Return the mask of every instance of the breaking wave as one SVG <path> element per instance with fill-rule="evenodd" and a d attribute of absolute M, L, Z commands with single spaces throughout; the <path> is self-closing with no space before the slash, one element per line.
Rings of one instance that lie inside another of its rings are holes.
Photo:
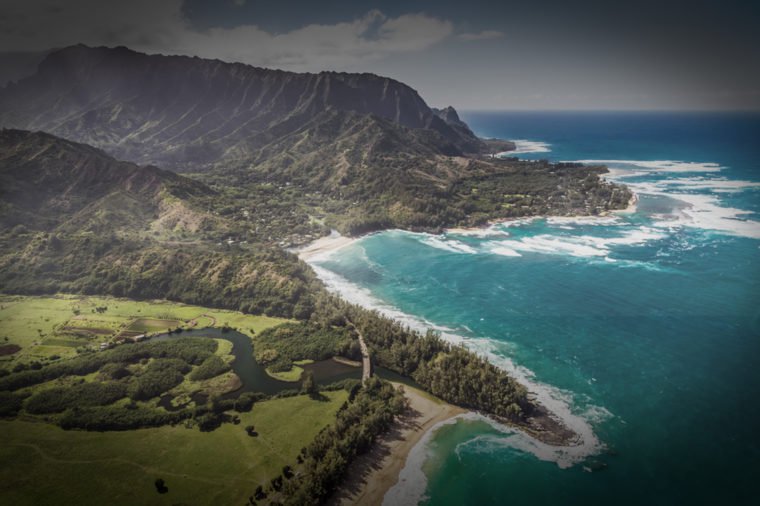
<path fill-rule="evenodd" d="M 550 144 L 545 142 L 521 139 L 517 140 L 513 140 L 515 146 L 514 150 L 502 152 L 495 155 L 498 157 L 509 157 L 518 154 L 551 152 Z"/>

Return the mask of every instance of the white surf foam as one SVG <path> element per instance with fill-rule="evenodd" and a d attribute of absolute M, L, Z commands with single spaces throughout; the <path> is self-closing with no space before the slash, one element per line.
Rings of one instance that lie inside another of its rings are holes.
<path fill-rule="evenodd" d="M 700 177 L 696 178 L 684 178 L 666 179 L 657 183 L 662 186 L 671 187 L 679 191 L 708 191 L 718 193 L 735 193 L 751 189 L 756 189 L 760 188 L 760 182 L 741 180 L 730 180 L 723 178 L 705 178 Z"/>
<path fill-rule="evenodd" d="M 734 235 L 757 239 L 760 239 L 760 222 L 741 218 L 754 213 L 750 211 L 734 208 L 720 206 L 717 198 L 711 195 L 693 194 L 667 194 L 671 197 L 686 202 L 689 206 L 681 210 L 676 222 L 679 225 L 696 228 L 719 231 Z M 673 226 L 673 221 L 666 221 L 656 224 L 662 226 Z"/>
<path fill-rule="evenodd" d="M 563 255 L 575 257 L 607 257 L 614 246 L 628 246 L 645 244 L 651 241 L 666 237 L 665 232 L 649 227 L 643 226 L 635 229 L 626 231 L 622 236 L 612 237 L 602 237 L 587 235 L 560 235 L 544 234 L 500 241 L 491 241 L 485 244 L 489 252 L 509 256 L 518 256 L 522 253 L 533 253 Z"/>
<path fill-rule="evenodd" d="M 496 154 L 497 157 L 509 157 L 518 154 L 551 152 L 550 144 L 545 142 L 522 139 L 512 140 L 515 145 L 515 149 L 510 151 L 501 152 Z"/>
<path fill-rule="evenodd" d="M 650 161 L 630 160 L 594 159 L 576 160 L 572 162 L 593 165 L 608 165 L 613 166 L 618 169 L 634 169 L 635 172 L 644 173 L 654 172 L 667 173 L 713 172 L 721 171 L 722 167 L 718 164 L 713 162 L 690 162 L 667 160 L 654 160 Z"/>
<path fill-rule="evenodd" d="M 503 256 L 514 257 L 521 257 L 522 255 L 513 249 L 508 247 L 502 246 L 492 246 L 489 251 L 490 253 Z"/>
<path fill-rule="evenodd" d="M 576 217 L 547 217 L 547 223 L 553 225 L 560 225 L 558 226 L 567 225 L 594 225 L 603 226 L 620 224 L 621 219 L 617 216 L 608 216 L 596 217 L 590 216 L 586 217 L 582 216 Z"/>
<path fill-rule="evenodd" d="M 496 236 L 509 236 L 508 231 L 496 229 L 497 225 L 491 225 L 484 228 L 462 229 L 449 229 L 445 231 L 445 237 L 454 236 L 475 237 L 482 238 Z"/>
<path fill-rule="evenodd" d="M 724 206 L 719 198 L 721 194 L 760 189 L 760 182 L 701 176 L 690 177 L 669 177 L 653 181 L 624 181 L 635 193 L 640 194 L 664 196 L 678 200 L 686 204 L 682 208 L 674 210 L 673 214 L 653 223 L 655 227 L 670 229 L 685 227 L 696 228 L 750 238 L 760 239 L 760 222 L 749 218 L 754 213 L 750 211 Z M 628 179 L 653 173 L 713 173 L 724 169 L 720 164 L 712 162 L 687 162 L 667 160 L 653 161 L 621 160 L 576 160 L 581 163 L 610 165 L 610 173 L 605 176 L 609 179 Z"/>
<path fill-rule="evenodd" d="M 382 506 L 415 506 L 425 499 L 425 493 L 427 486 L 427 477 L 421 468 L 429 456 L 429 443 L 434 435 L 442 426 L 454 424 L 460 419 L 466 418 L 469 414 L 462 414 L 437 423 L 426 432 L 408 454 L 406 462 L 399 475 L 398 482 L 386 492 L 382 502 Z"/>
<path fill-rule="evenodd" d="M 435 236 L 424 234 L 424 238 L 420 241 L 423 243 L 434 248 L 462 254 L 473 254 L 478 253 L 476 249 L 460 241 L 449 239 L 445 239 L 439 236 Z"/>
<path fill-rule="evenodd" d="M 557 447 L 544 444 L 528 435 L 511 428 L 506 428 L 531 441 L 520 443 L 532 449 L 539 458 L 552 461 L 562 468 L 568 467 L 601 450 L 603 446 L 594 433 L 591 424 L 573 410 L 573 395 L 569 392 L 536 381 L 533 372 L 515 364 L 508 358 L 499 353 L 497 342 L 487 338 L 467 338 L 455 333 L 453 329 L 437 325 L 421 318 L 409 315 L 378 299 L 368 290 L 358 286 L 339 275 L 316 264 L 311 264 L 317 274 L 329 290 L 350 301 L 394 319 L 406 326 L 423 333 L 430 329 L 438 331 L 443 339 L 453 344 L 462 344 L 471 350 L 487 358 L 495 365 L 501 368 L 526 387 L 542 405 L 578 435 L 578 441 L 574 445 L 566 447 Z M 484 418 L 501 429 L 501 425 Z"/>
<path fill-rule="evenodd" d="M 719 196 L 720 191 L 714 193 L 714 189 L 720 190 L 733 187 L 733 181 L 718 181 L 702 179 L 679 179 L 673 184 L 673 180 L 662 180 L 660 181 L 627 183 L 633 190 L 640 194 L 665 196 L 682 202 L 686 205 L 679 209 L 674 209 L 672 214 L 654 223 L 656 227 L 667 228 L 688 227 L 716 231 L 738 236 L 760 239 L 760 222 L 746 218 L 754 212 L 735 208 L 722 206 Z M 758 187 L 753 182 L 740 181 L 736 187 L 743 189 Z M 713 193 L 683 193 L 691 185 L 693 190 L 712 190 Z"/>

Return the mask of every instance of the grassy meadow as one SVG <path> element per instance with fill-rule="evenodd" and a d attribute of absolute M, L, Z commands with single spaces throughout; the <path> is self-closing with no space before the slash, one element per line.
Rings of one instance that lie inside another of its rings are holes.
<path fill-rule="evenodd" d="M 319 430 L 334 421 L 335 414 L 349 394 L 342 390 L 324 393 L 326 400 L 313 400 L 306 395 L 258 402 L 251 412 L 240 414 L 240 425 L 225 424 L 211 433 L 178 426 L 115 432 L 65 431 L 50 424 L 18 420 L 0 421 L 3 443 L 0 447 L 0 504 L 27 505 L 54 504 L 101 505 L 105 497 L 113 505 L 166 505 L 245 504 L 257 485 L 266 483 L 281 472 L 284 465 L 293 463 L 301 448 L 310 443 Z M 165 494 L 158 494 L 154 485 L 156 478 L 164 479 L 169 491 Z M 254 425 L 257 437 L 248 436 L 244 427 Z"/>
<path fill-rule="evenodd" d="M 35 297 L 0 295 L 0 368 L 12 368 L 15 364 L 75 356 L 78 347 L 97 347 L 99 343 L 111 340 L 120 335 L 136 335 L 142 333 L 156 333 L 179 327 L 190 328 L 230 326 L 252 337 L 260 331 L 287 321 L 279 318 L 251 315 L 233 311 L 218 310 L 166 301 L 138 301 L 117 298 L 64 295 Z"/>

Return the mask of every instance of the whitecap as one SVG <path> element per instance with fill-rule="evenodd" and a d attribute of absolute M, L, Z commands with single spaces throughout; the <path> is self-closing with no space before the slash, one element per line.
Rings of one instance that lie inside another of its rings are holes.
<path fill-rule="evenodd" d="M 661 220 L 654 223 L 656 227 L 672 229 L 676 227 L 688 227 L 714 231 L 751 238 L 760 239 L 760 222 L 745 218 L 754 212 L 735 208 L 721 206 L 719 197 L 714 194 L 673 192 L 670 188 L 672 179 L 653 182 L 639 182 L 627 184 L 635 191 L 640 194 L 665 196 L 682 202 L 684 206 L 673 210 L 672 214 L 655 218 Z M 696 183 L 707 183 L 706 180 L 692 181 L 680 179 L 681 187 Z M 718 189 L 727 187 L 719 182 Z M 704 184 L 701 189 L 709 188 Z M 753 186 L 746 185 L 743 187 L 748 188 Z"/>
<path fill-rule="evenodd" d="M 345 299 L 394 319 L 406 326 L 423 333 L 430 329 L 438 331 L 443 339 L 453 344 L 462 344 L 504 370 L 528 389 L 542 405 L 578 435 L 578 441 L 574 445 L 567 447 L 557 447 L 544 444 L 528 435 L 510 428 L 507 429 L 533 441 L 530 445 L 536 451 L 541 453 L 541 458 L 552 460 L 561 468 L 568 467 L 599 451 L 603 446 L 594 433 L 590 423 L 572 410 L 573 393 L 536 381 L 534 373 L 526 368 L 514 364 L 511 359 L 499 353 L 503 343 L 487 338 L 468 338 L 452 332 L 449 328 L 438 325 L 424 319 L 407 314 L 375 297 L 370 291 L 317 264 L 311 264 L 317 274 L 329 290 L 340 295 Z M 487 418 L 483 418 L 498 427 L 503 427 Z"/>
<path fill-rule="evenodd" d="M 490 253 L 503 256 L 514 257 L 521 257 L 522 255 L 513 249 L 508 247 L 502 246 L 494 246 L 489 249 Z"/>
<path fill-rule="evenodd" d="M 760 188 L 760 182 L 741 180 L 731 180 L 724 178 L 676 178 L 674 179 L 668 179 L 657 182 L 658 185 L 666 187 L 674 187 L 679 191 L 709 191 L 717 193 L 735 193 L 750 189 L 756 189 Z"/>
<path fill-rule="evenodd" d="M 650 161 L 632 160 L 592 159 L 586 160 L 576 160 L 571 163 L 581 163 L 589 165 L 611 165 L 618 169 L 628 169 L 633 168 L 636 176 L 652 172 L 669 173 L 712 172 L 716 172 L 722 170 L 721 164 L 712 162 L 691 162 L 668 160 L 654 160 Z"/>
<path fill-rule="evenodd" d="M 460 241 L 449 239 L 445 239 L 435 236 L 426 236 L 421 242 L 434 248 L 449 251 L 455 253 L 473 254 L 478 253 L 476 249 Z"/>
<path fill-rule="evenodd" d="M 589 225 L 607 226 L 608 225 L 616 225 L 620 224 L 621 219 L 617 216 L 572 216 L 568 217 L 558 216 L 551 216 L 546 219 L 547 223 L 551 225 L 563 226 L 572 225 L 578 225 L 582 226 Z"/>
<path fill-rule="evenodd" d="M 719 206 L 717 197 L 708 195 L 694 194 L 667 194 L 671 197 L 685 202 L 690 205 L 681 209 L 675 220 L 671 220 L 655 223 L 659 226 L 668 226 L 679 225 L 707 230 L 712 230 L 749 238 L 760 239 L 760 222 L 748 219 L 742 219 L 743 216 L 754 214 L 750 211 L 735 208 Z"/>
<path fill-rule="evenodd" d="M 541 141 L 537 141 L 522 139 L 511 140 L 516 145 L 514 150 L 497 153 L 495 156 L 500 157 L 509 157 L 518 154 L 551 152 L 550 148 L 551 144 Z"/>
<path fill-rule="evenodd" d="M 629 246 L 642 245 L 652 241 L 663 239 L 667 236 L 664 232 L 651 227 L 642 226 L 631 230 L 626 231 L 623 235 L 614 237 L 600 237 L 589 235 L 560 235 L 542 234 L 515 239 L 488 242 L 484 245 L 490 253 L 508 256 L 519 256 L 525 252 L 544 254 L 568 255 L 574 257 L 603 257 L 608 258 L 611 249 L 616 246 Z"/>

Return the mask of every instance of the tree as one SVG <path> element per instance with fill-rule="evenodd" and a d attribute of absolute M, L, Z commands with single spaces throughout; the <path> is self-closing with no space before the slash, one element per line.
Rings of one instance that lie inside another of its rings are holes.
<path fill-rule="evenodd" d="M 159 479 L 156 479 L 154 484 L 155 484 L 156 489 L 159 494 L 164 494 L 168 492 L 168 488 L 165 483 L 165 481 L 161 478 L 157 478 Z"/>
<path fill-rule="evenodd" d="M 312 397 L 317 396 L 319 392 L 318 387 L 314 379 L 312 371 L 306 371 L 302 383 L 302 392 L 307 394 Z"/>

